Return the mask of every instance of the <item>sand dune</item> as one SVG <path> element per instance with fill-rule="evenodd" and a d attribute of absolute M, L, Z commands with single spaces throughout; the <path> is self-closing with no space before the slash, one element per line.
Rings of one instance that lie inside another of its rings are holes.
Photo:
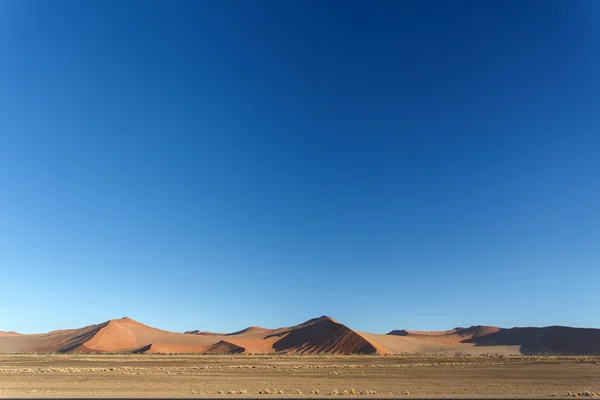
<path fill-rule="evenodd" d="M 396 330 L 389 332 L 388 335 L 406 337 L 412 337 L 427 340 L 445 343 L 460 343 L 466 340 L 491 334 L 500 331 L 500 328 L 491 326 L 483 326 L 479 325 L 466 328 L 458 327 L 451 330 L 443 331 L 420 331 Z"/>
<path fill-rule="evenodd" d="M 256 326 L 251 326 L 247 328 L 239 331 L 227 334 L 225 335 L 228 336 L 241 335 L 247 333 L 268 333 L 274 331 L 271 329 L 269 329 Z"/>
<path fill-rule="evenodd" d="M 472 338 L 465 341 L 467 343 L 472 343 L 482 347 L 493 347 L 505 345 L 519 345 L 521 348 L 521 352 L 534 354 L 539 353 L 552 353 L 582 355 L 595 355 L 600 354 L 600 329 L 577 328 L 558 326 L 551 326 L 540 328 L 518 328 L 504 329 L 490 334 Z"/>
<path fill-rule="evenodd" d="M 472 355 L 489 353 L 509 355 L 520 354 L 520 346 L 516 345 L 507 345 L 490 347 L 478 346 L 470 344 L 453 341 L 434 340 L 428 337 L 419 337 L 387 335 L 380 334 L 362 333 L 362 335 L 379 344 L 386 348 L 391 354 L 415 353 L 452 355 L 456 353 L 472 354 Z"/>
<path fill-rule="evenodd" d="M 497 327 L 491 326 L 471 326 L 473 327 L 459 330 L 454 334 L 463 338 L 468 338 L 470 339 L 492 334 L 498 332 L 502 329 Z"/>
<path fill-rule="evenodd" d="M 277 352 L 287 353 L 314 354 L 387 354 L 388 351 L 372 342 L 363 336 L 334 320 L 323 315 L 322 317 L 310 320 L 297 326 L 269 336 L 266 338 L 275 337 L 280 338 L 272 345 Z"/>
<path fill-rule="evenodd" d="M 210 354 L 229 354 L 242 353 L 246 351 L 245 348 L 224 340 L 221 340 L 208 348 L 203 352 Z"/>
<path fill-rule="evenodd" d="M 185 331 L 184 334 L 198 335 L 207 336 L 223 336 L 226 334 L 212 332 L 208 331 L 193 330 L 191 331 Z"/>
<path fill-rule="evenodd" d="M 0 353 L 57 352 L 61 353 L 74 352 L 91 353 L 114 352 L 137 353 L 190 353 L 321 354 L 394 354 L 407 353 L 452 354 L 457 352 L 469 354 L 494 353 L 510 354 L 531 353 L 600 354 L 600 329 L 590 329 L 559 327 L 502 329 L 490 326 L 459 327 L 445 331 L 428 332 L 397 330 L 385 335 L 358 332 L 329 317 L 322 316 L 291 327 L 275 329 L 268 329 L 254 326 L 228 334 L 194 331 L 183 333 L 171 332 L 148 326 L 126 317 L 76 329 L 58 330 L 43 334 L 18 334 L 14 332 L 1 332 L 0 337 Z"/>
<path fill-rule="evenodd" d="M 207 348 L 206 346 L 195 346 L 177 345 L 161 343 L 153 343 L 131 351 L 132 353 L 143 354 L 177 354 L 188 353 L 202 353 L 206 352 Z"/>

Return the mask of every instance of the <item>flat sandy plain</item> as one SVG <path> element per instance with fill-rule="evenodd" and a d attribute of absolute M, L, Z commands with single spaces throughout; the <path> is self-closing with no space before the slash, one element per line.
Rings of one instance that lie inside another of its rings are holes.
<path fill-rule="evenodd" d="M 0 355 L 0 397 L 173 397 L 192 398 L 213 397 L 232 398 L 309 398 L 336 397 L 360 398 L 387 397 L 402 398 L 443 397 L 482 398 L 489 397 L 536 398 L 582 396 L 600 396 L 600 357 L 494 356 L 487 355 L 469 356 L 333 356 L 175 355 L 46 354 Z"/>

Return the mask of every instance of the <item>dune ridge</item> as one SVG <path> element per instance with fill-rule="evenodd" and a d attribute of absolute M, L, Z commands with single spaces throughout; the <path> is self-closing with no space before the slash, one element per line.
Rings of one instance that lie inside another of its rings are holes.
<path fill-rule="evenodd" d="M 560 326 L 550 326 L 541 328 L 531 327 L 517 327 L 509 329 L 505 329 L 486 335 L 471 338 L 465 341 L 465 343 L 472 343 L 479 346 L 520 345 L 522 353 L 531 354 L 547 353 L 552 354 L 589 355 L 595 355 L 600 354 L 600 329 L 584 328 L 576 328 Z"/>
<path fill-rule="evenodd" d="M 10 336 L 19 335 L 21 334 L 13 331 L 0 331 L 0 336 Z"/>
<path fill-rule="evenodd" d="M 500 327 L 476 325 L 466 328 L 458 327 L 445 331 L 421 331 L 399 330 L 394 330 L 388 333 L 388 335 L 407 337 L 412 337 L 441 342 L 452 343 L 464 342 L 464 341 L 498 332 L 502 329 Z"/>
<path fill-rule="evenodd" d="M 466 328 L 458 327 L 445 331 L 428 332 L 404 330 L 395 330 L 383 335 L 356 331 L 328 316 L 321 316 L 290 327 L 270 329 L 253 326 L 234 332 L 225 334 L 199 331 L 172 332 L 152 327 L 127 317 L 109 320 L 101 323 L 74 329 L 58 330 L 43 334 L 19 334 L 15 332 L 0 332 L 0 353 L 56 352 L 61 353 L 79 352 L 84 353 L 142 353 L 146 354 L 181 353 L 235 354 L 243 353 L 266 354 L 384 354 L 419 353 L 452 354 L 458 352 L 468 354 L 496 353 L 509 354 L 555 354 L 600 355 L 600 329 L 555 326 L 538 328 L 504 328 L 476 325 Z"/>
<path fill-rule="evenodd" d="M 281 338 L 273 344 L 273 348 L 279 352 L 288 353 L 311 354 L 388 354 L 387 350 L 375 344 L 356 332 L 327 316 L 323 316 L 308 321 L 290 329 L 267 337 L 276 337 Z"/>
<path fill-rule="evenodd" d="M 210 354 L 232 354 L 243 353 L 246 349 L 233 343 L 229 342 L 230 341 L 221 340 L 210 347 L 203 352 Z"/>

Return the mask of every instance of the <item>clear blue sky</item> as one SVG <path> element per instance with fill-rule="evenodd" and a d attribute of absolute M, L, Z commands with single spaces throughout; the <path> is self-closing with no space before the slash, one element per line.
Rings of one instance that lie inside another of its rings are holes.
<path fill-rule="evenodd" d="M 392 329 L 439 329 L 476 324 L 511 326 L 559 324 L 600 328 L 600 61 L 600 2 L 594 1 L 205 1 L 52 1 L 0 0 L 0 330 L 35 332 L 87 325 L 126 315 L 162 329 L 232 331 L 254 324 L 269 327 L 288 326 L 325 313 L 358 330 L 384 333 Z"/>

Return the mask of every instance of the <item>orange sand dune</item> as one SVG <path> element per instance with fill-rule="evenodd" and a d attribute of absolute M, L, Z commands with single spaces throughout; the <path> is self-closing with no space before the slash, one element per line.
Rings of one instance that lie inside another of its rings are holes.
<path fill-rule="evenodd" d="M 360 333 L 365 337 L 378 344 L 385 347 L 391 354 L 417 353 L 432 354 L 443 354 L 452 355 L 456 353 L 473 354 L 495 353 L 508 355 L 513 354 L 520 354 L 520 346 L 512 345 L 490 347 L 480 347 L 454 341 L 433 340 L 429 337 L 422 337 L 402 336 L 365 333 Z"/>
<path fill-rule="evenodd" d="M 227 342 L 231 343 L 244 348 L 246 353 L 261 354 L 268 354 L 276 352 L 273 345 L 278 339 L 275 337 L 263 339 L 264 338 L 248 338 L 237 336 L 235 337 L 228 337 Z"/>
<path fill-rule="evenodd" d="M 45 334 L 25 334 L 4 336 L 0 337 L 0 353 L 6 353 L 50 352 L 64 352 L 72 350 L 73 347 L 77 347 L 83 341 L 88 340 L 94 336 L 96 332 L 108 323 L 108 322 L 102 324 L 92 325 L 77 329 L 53 331 Z"/>
<path fill-rule="evenodd" d="M 145 325 L 126 317 L 121 319 L 112 320 L 99 324 L 77 329 L 55 331 L 45 334 L 2 336 L 0 340 L 0 352 L 7 353 L 32 352 L 110 352 L 131 351 L 155 343 L 163 343 L 167 345 L 194 346 L 204 349 L 209 347 L 214 343 L 213 339 L 201 336 L 187 335 L 165 331 Z"/>
<path fill-rule="evenodd" d="M 239 335 L 247 333 L 268 333 L 274 331 L 271 329 L 269 329 L 256 326 L 251 326 L 247 328 L 239 331 L 227 334 L 225 335 L 228 336 Z"/>
<path fill-rule="evenodd" d="M 144 354 L 166 354 L 199 353 L 203 353 L 207 351 L 207 347 L 203 346 L 193 346 L 177 345 L 161 343 L 153 343 L 132 351 L 133 353 Z"/>
<path fill-rule="evenodd" d="M 190 353 L 325 354 L 379 354 L 420 353 L 452 354 L 457 352 L 470 354 L 493 353 L 511 354 L 530 353 L 600 354 L 600 329 L 586 329 L 563 327 L 501 329 L 489 326 L 475 326 L 436 332 L 393 331 L 386 335 L 357 332 L 329 317 L 323 316 L 289 328 L 270 329 L 251 327 L 229 334 L 223 334 L 195 331 L 184 333 L 171 332 L 151 327 L 126 317 L 76 329 L 58 330 L 43 334 L 17 334 L 13 332 L 1 332 L 0 337 L 0 353 L 53 352 L 75 352 Z"/>
<path fill-rule="evenodd" d="M 323 315 L 322 317 L 310 320 L 297 326 L 266 337 L 269 338 L 275 337 L 280 338 L 272 345 L 277 352 L 287 353 L 314 354 L 387 354 L 388 351 L 352 330 L 336 321 Z"/>
<path fill-rule="evenodd" d="M 479 337 L 487 335 L 498 332 L 502 329 L 497 327 L 491 326 L 472 326 L 472 327 L 461 329 L 454 333 L 454 335 L 460 337 L 464 339 L 470 339 Z"/>
<path fill-rule="evenodd" d="M 109 321 L 95 336 L 81 345 L 81 347 L 73 350 L 87 351 L 108 352 L 130 350 L 139 348 L 154 343 L 159 343 L 163 346 L 172 345 L 186 347 L 186 353 L 188 347 L 203 349 L 210 347 L 215 341 L 209 337 L 205 337 L 201 335 L 189 335 L 161 330 L 140 323 L 129 318 Z M 155 352 L 159 347 L 155 347 Z"/>
<path fill-rule="evenodd" d="M 395 330 L 388 333 L 388 335 L 407 337 L 412 337 L 445 343 L 459 343 L 472 338 L 483 336 L 500 331 L 500 328 L 491 326 L 482 326 L 472 326 L 468 328 L 455 328 L 451 330 L 443 331 L 421 331 L 399 330 Z"/>

